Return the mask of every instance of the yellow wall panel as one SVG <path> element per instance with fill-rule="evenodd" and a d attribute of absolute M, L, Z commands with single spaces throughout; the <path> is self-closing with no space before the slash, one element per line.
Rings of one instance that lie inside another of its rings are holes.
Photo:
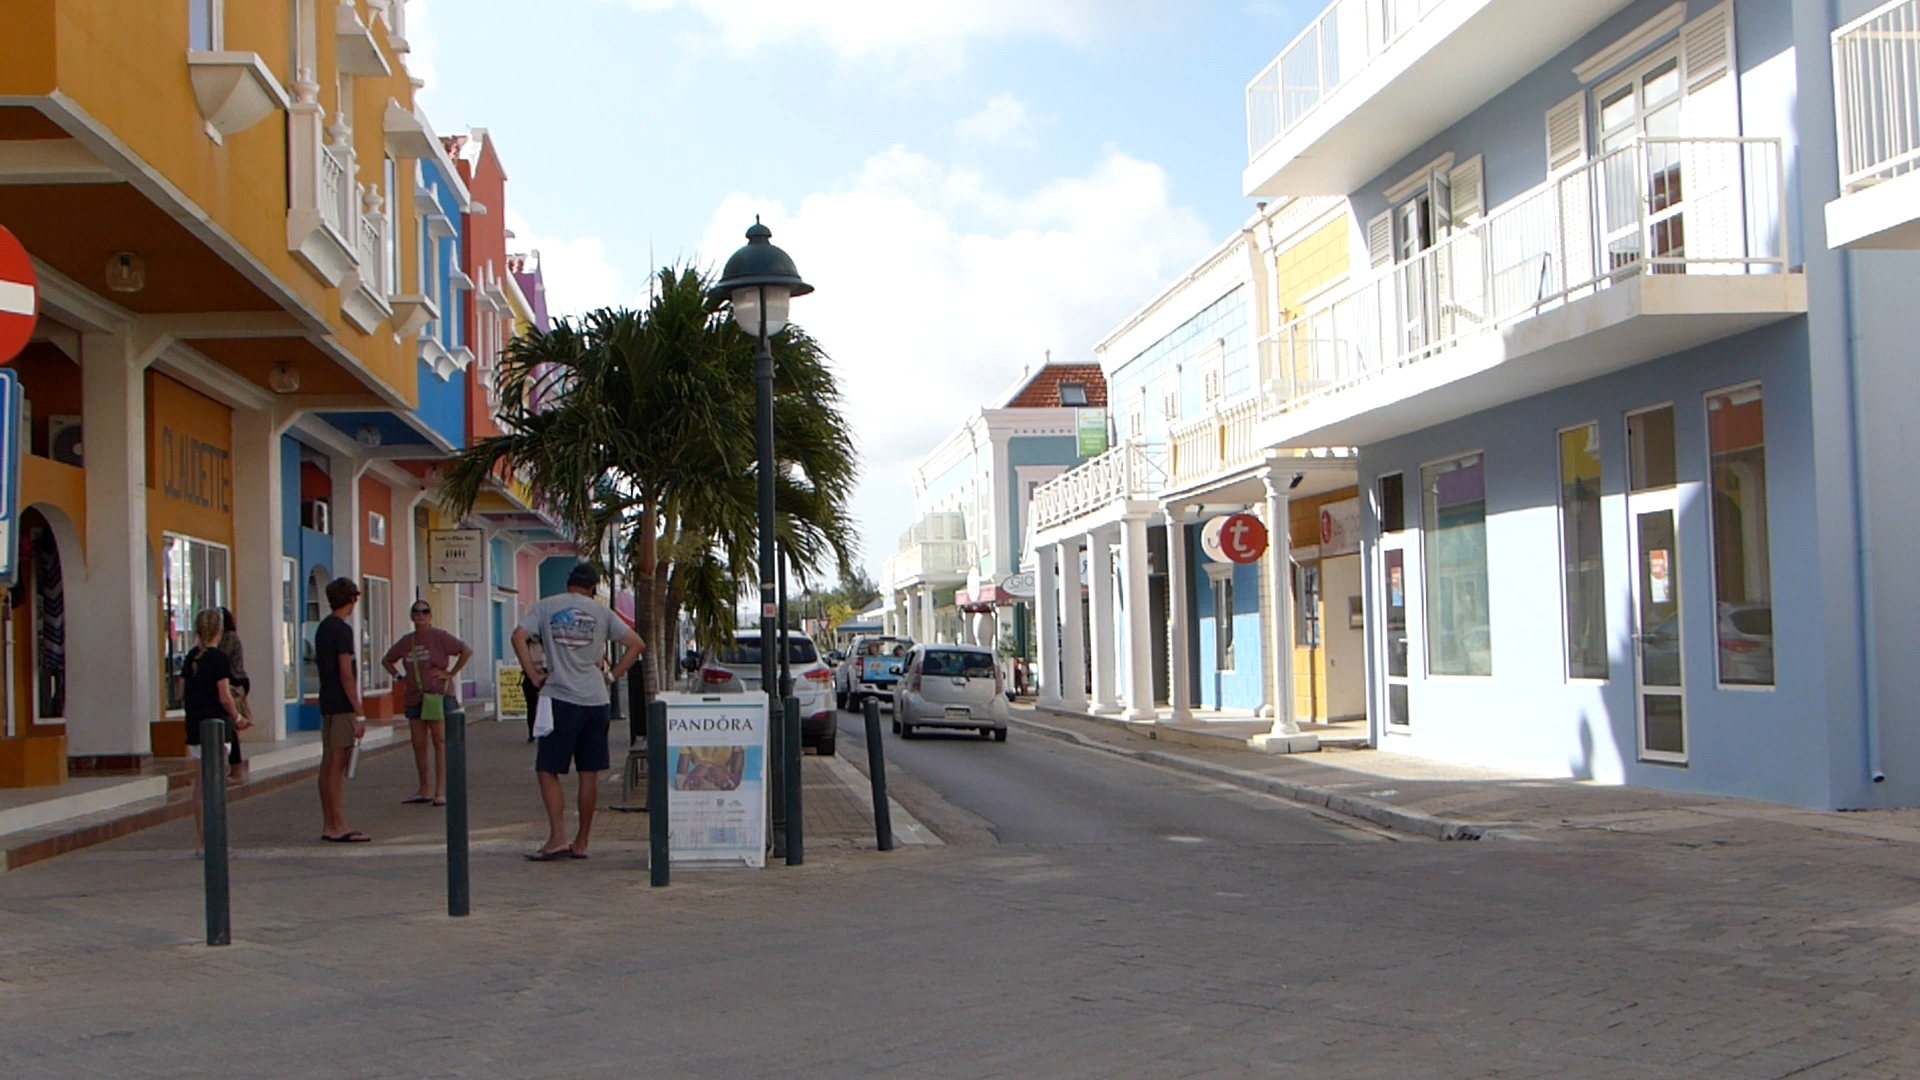
<path fill-rule="evenodd" d="M 57 24 L 54 11 L 54 0 L 9 0 L 0 19 L 4 21 L 4 31 L 0 33 L 0 95 L 42 96 L 54 89 Z"/>

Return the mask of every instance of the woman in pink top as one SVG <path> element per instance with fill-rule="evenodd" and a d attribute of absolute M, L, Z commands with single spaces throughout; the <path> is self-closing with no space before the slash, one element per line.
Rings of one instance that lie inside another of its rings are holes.
<path fill-rule="evenodd" d="M 406 680 L 405 714 L 408 718 L 419 783 L 416 793 L 402 801 L 406 804 L 445 806 L 445 720 L 450 717 L 464 723 L 454 688 L 457 675 L 473 656 L 472 648 L 452 634 L 432 626 L 430 604 L 418 599 L 409 611 L 414 630 L 396 641 L 381 661 L 390 674 Z M 434 767 L 430 778 L 428 756 L 430 742 Z M 436 708 L 424 707 L 433 698 Z"/>

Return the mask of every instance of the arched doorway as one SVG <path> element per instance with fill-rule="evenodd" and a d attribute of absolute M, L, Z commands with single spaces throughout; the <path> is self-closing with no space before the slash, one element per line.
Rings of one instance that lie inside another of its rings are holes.
<path fill-rule="evenodd" d="M 326 605 L 325 590 L 333 575 L 325 564 L 315 564 L 309 571 L 306 590 L 306 600 L 302 630 L 302 698 L 317 698 L 319 691 L 318 668 L 315 659 L 315 637 L 319 623 L 330 613 Z"/>
<path fill-rule="evenodd" d="M 50 522 L 40 510 L 30 507 L 21 517 L 16 582 L 12 595 L 13 616 L 14 712 L 19 734 L 33 734 L 26 729 L 40 724 L 63 725 L 66 713 L 66 595 L 64 567 L 59 545 Z"/>

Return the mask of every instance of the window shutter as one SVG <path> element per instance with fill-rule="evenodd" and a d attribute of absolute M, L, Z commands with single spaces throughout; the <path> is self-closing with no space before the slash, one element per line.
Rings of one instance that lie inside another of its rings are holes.
<path fill-rule="evenodd" d="M 1586 98 L 1584 94 L 1577 94 L 1552 108 L 1546 115 L 1547 154 L 1550 173 L 1581 161 L 1586 156 L 1587 138 Z"/>
<path fill-rule="evenodd" d="M 1367 240 L 1370 266 L 1376 268 L 1390 262 L 1393 256 L 1392 247 L 1392 239 L 1393 233 L 1391 211 L 1387 211 L 1371 219 L 1367 225 Z"/>
<path fill-rule="evenodd" d="M 1688 90 L 1693 92 L 1732 70 L 1734 58 L 1733 16 L 1730 4 L 1724 3 L 1682 26 L 1681 35 L 1683 61 Z"/>
<path fill-rule="evenodd" d="M 1450 175 L 1452 227 L 1456 230 L 1468 228 L 1479 222 L 1484 214 L 1483 170 L 1483 157 L 1477 156 L 1452 170 Z"/>

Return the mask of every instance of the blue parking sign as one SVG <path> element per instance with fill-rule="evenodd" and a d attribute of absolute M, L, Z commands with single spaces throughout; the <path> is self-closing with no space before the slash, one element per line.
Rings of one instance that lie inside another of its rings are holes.
<path fill-rule="evenodd" d="M 21 459 L 25 449 L 25 436 L 21 426 L 24 407 L 23 392 L 17 373 L 9 368 L 0 368 L 0 587 L 11 588 L 16 582 L 19 543 L 17 537 Z"/>

